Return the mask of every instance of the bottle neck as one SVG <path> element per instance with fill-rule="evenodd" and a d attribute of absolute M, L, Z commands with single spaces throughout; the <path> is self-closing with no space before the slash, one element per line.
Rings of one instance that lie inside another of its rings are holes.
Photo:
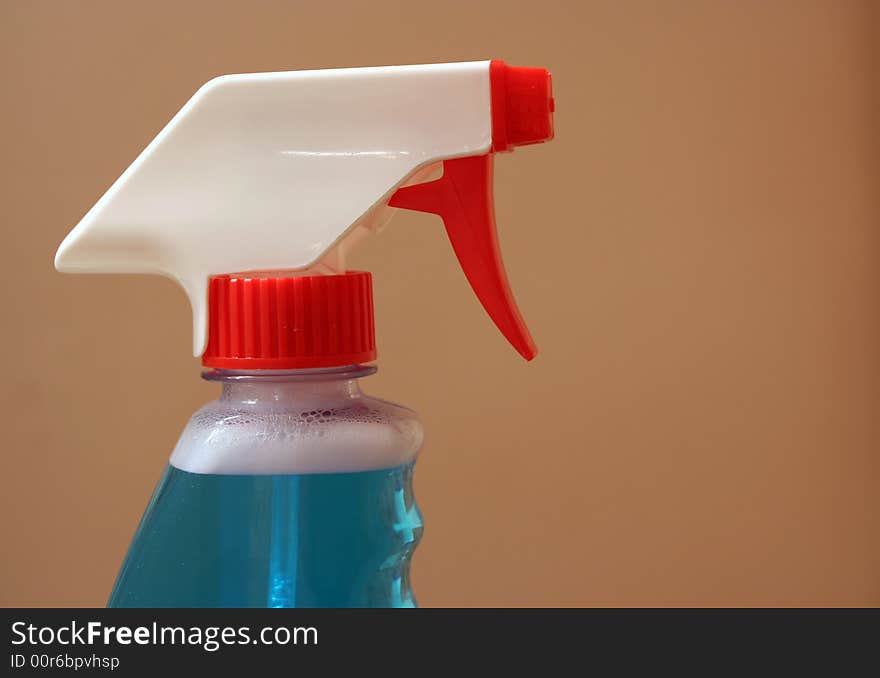
<path fill-rule="evenodd" d="M 341 400 L 361 397 L 359 378 L 375 373 L 378 368 L 368 365 L 349 365 L 339 367 L 312 369 L 286 370 L 210 370 L 203 373 L 202 377 L 207 380 L 220 382 L 222 386 L 221 402 L 242 406 L 265 407 L 292 405 L 299 407 L 307 405 L 319 406 L 323 403 L 337 403 Z"/>

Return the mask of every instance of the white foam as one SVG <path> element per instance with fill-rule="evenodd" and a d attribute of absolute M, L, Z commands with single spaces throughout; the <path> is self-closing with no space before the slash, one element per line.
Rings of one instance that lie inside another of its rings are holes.
<path fill-rule="evenodd" d="M 188 472 L 207 474 L 290 474 L 354 472 L 394 467 L 414 460 L 422 444 L 423 428 L 416 414 L 407 408 L 359 394 L 355 397 L 333 398 L 312 398 L 250 403 L 219 400 L 208 404 L 193 415 L 178 442 L 169 462 L 174 466 Z"/>

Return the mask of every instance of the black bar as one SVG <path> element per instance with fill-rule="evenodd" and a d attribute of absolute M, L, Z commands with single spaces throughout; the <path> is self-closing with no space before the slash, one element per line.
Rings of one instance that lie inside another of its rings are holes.
<path fill-rule="evenodd" d="M 760 674 L 772 667 L 787 672 L 798 666 L 842 675 L 846 666 L 860 673 L 876 664 L 880 642 L 880 610 L 629 609 L 602 609 L 240 610 L 3 609 L 7 655 L 2 661 L 5 675 L 63 671 L 82 676 L 105 671 L 117 676 L 163 671 L 175 676 L 187 671 L 257 672 L 338 667 L 369 676 L 409 673 L 443 665 L 459 666 L 466 676 L 476 660 L 493 668 L 492 676 L 507 666 L 521 670 L 531 663 L 539 668 L 537 676 L 564 669 L 586 676 L 601 663 L 621 671 L 639 667 L 698 668 L 710 675 L 734 668 Z"/>

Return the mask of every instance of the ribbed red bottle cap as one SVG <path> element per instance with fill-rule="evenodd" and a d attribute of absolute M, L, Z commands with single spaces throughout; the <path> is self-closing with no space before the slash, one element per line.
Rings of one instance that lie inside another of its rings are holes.
<path fill-rule="evenodd" d="M 223 369 L 301 369 L 348 365 L 376 360 L 376 354 L 371 276 L 368 272 L 354 271 L 338 275 L 295 277 L 267 277 L 240 275 L 213 276 L 209 283 L 209 339 L 202 361 L 205 366 Z"/>

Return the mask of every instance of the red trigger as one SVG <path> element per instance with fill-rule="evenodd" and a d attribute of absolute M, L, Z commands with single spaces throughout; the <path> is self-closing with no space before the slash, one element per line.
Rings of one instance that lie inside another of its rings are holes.
<path fill-rule="evenodd" d="M 505 273 L 498 244 L 494 212 L 493 189 L 493 155 L 487 154 L 443 161 L 443 176 L 437 180 L 398 189 L 388 202 L 388 206 L 436 214 L 443 219 L 449 238 L 465 275 L 484 308 L 501 332 L 519 353 L 528 361 L 535 357 L 537 349 L 517 307 Z"/>

